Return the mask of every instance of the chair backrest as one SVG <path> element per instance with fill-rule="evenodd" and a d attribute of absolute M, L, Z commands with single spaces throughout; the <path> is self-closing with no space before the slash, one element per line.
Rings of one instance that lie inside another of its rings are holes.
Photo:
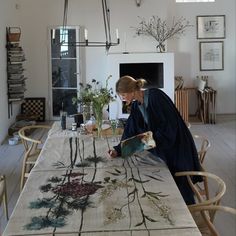
<path fill-rule="evenodd" d="M 30 126 L 26 126 L 20 129 L 18 132 L 24 146 L 26 152 L 30 152 L 40 144 L 42 144 L 42 139 L 45 134 L 45 129 L 49 129 L 52 127 L 48 125 L 32 125 Z M 37 134 L 34 133 L 34 132 L 37 128 L 37 131 L 41 130 L 43 132 L 37 132 Z"/>
<path fill-rule="evenodd" d="M 214 174 L 208 172 L 202 171 L 182 171 L 184 172 L 179 172 L 175 173 L 175 176 L 183 176 L 187 177 L 188 182 L 190 186 L 195 194 L 198 201 L 197 203 L 192 205 L 188 205 L 189 209 L 193 208 L 197 206 L 210 205 L 219 205 L 221 199 L 225 193 L 226 189 L 226 187 L 225 183 L 221 178 Z M 194 176 L 202 176 L 202 178 L 207 178 L 209 183 L 210 180 L 213 181 L 215 186 L 214 187 L 215 193 L 213 196 L 206 200 L 203 198 L 196 185 L 193 183 L 192 178 Z"/>
<path fill-rule="evenodd" d="M 207 205 L 207 206 L 202 205 L 200 206 L 195 206 L 195 207 L 191 209 L 191 213 L 199 212 L 204 213 L 206 213 L 207 210 L 207 216 L 215 215 L 217 211 L 221 211 L 226 212 L 231 214 L 236 215 L 236 209 L 227 206 L 217 205 Z M 219 233 L 218 233 L 216 228 L 214 224 L 213 225 L 214 219 L 215 218 L 208 217 L 204 217 L 204 220 L 207 226 L 210 231 L 212 236 L 219 236 Z"/>
<path fill-rule="evenodd" d="M 203 162 L 205 158 L 207 152 L 211 145 L 209 140 L 205 137 L 200 135 L 194 134 L 193 137 L 198 153 L 199 160 L 202 165 L 203 163 Z"/>

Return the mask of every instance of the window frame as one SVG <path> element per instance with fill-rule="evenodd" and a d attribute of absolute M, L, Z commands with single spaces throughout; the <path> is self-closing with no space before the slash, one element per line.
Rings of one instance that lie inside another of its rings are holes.
<path fill-rule="evenodd" d="M 56 57 L 52 57 L 52 51 L 51 42 L 53 35 L 52 30 L 63 29 L 63 26 L 52 26 L 48 27 L 48 57 L 49 71 L 48 80 L 49 88 L 48 86 L 49 102 L 49 116 L 51 120 L 59 120 L 57 119 L 61 116 L 57 116 L 53 115 L 53 92 L 57 90 L 75 90 L 78 92 L 80 84 L 82 81 L 81 67 L 82 55 L 80 47 L 76 47 L 76 53 L 75 57 L 71 57 L 61 59 L 63 60 L 71 60 L 76 59 L 76 74 L 77 80 L 76 87 L 53 87 L 52 80 L 52 60 L 56 60 L 60 59 Z M 75 29 L 76 31 L 76 40 L 79 41 L 81 36 L 81 26 L 67 26 L 67 29 Z"/>

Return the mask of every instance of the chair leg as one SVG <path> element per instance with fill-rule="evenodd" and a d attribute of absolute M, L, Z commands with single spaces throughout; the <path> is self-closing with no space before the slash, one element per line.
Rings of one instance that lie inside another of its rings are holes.
<path fill-rule="evenodd" d="M 26 180 L 27 179 L 30 172 L 34 165 L 35 164 L 27 164 L 25 163 L 22 168 L 21 180 L 20 185 L 20 190 L 21 192 L 23 188 Z"/>
<path fill-rule="evenodd" d="M 7 221 L 9 219 L 8 212 L 8 208 L 7 195 L 6 180 L 4 180 L 5 182 L 5 188 L 3 197 L 4 207 L 5 214 Z"/>
<path fill-rule="evenodd" d="M 23 163 L 21 175 L 20 186 L 20 191 L 22 191 L 24 185 L 25 173 L 26 168 L 25 165 L 24 160 Z"/>
<path fill-rule="evenodd" d="M 209 201 L 209 196 L 210 198 L 209 194 L 208 181 L 207 177 L 205 177 L 203 181 L 204 183 L 204 188 L 207 201 L 208 199 Z"/>
<path fill-rule="evenodd" d="M 5 175 L 1 175 L 3 176 L 0 176 L 0 179 L 2 188 L 3 192 L 2 190 L 2 195 L 0 196 L 0 200 L 1 202 L 0 203 L 3 202 L 5 215 L 7 220 L 9 219 L 8 214 L 8 210 L 7 195 L 7 190 L 6 183 L 6 179 Z"/>

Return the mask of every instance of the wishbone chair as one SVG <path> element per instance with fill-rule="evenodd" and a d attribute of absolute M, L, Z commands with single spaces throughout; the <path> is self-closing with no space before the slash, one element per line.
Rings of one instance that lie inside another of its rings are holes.
<path fill-rule="evenodd" d="M 35 163 L 40 153 L 41 149 L 38 144 L 43 144 L 43 140 L 41 139 L 45 136 L 45 131 L 48 131 L 51 127 L 52 126 L 44 125 L 32 125 L 30 126 L 26 126 L 20 129 L 18 132 L 24 146 L 25 150 L 22 169 L 20 185 L 20 190 L 22 190 L 25 182 L 26 178 L 28 178 L 29 174 Z"/>
<path fill-rule="evenodd" d="M 214 174 L 208 172 L 196 171 L 184 171 L 182 172 L 177 172 L 176 171 L 175 176 L 184 176 L 186 177 L 188 182 L 196 197 L 196 201 L 198 201 L 194 204 L 188 205 L 190 212 L 194 212 L 201 207 L 210 206 L 219 206 L 221 200 L 226 191 L 226 187 L 225 183 L 221 178 Z M 197 186 L 193 183 L 192 178 L 194 176 L 202 176 L 203 178 L 207 178 L 212 181 L 215 186 L 211 186 L 216 188 L 215 189 L 215 194 L 211 197 L 208 198 L 210 199 L 204 199 L 199 190 Z M 197 225 L 199 225 L 203 222 L 207 222 L 210 219 L 212 223 L 214 220 L 215 215 L 216 211 L 209 211 L 209 215 L 206 211 L 200 211 L 201 214 L 192 214 L 193 217 Z M 199 226 L 200 231 L 201 227 Z"/>
<path fill-rule="evenodd" d="M 193 138 L 196 146 L 201 167 L 201 171 L 206 171 L 203 164 L 204 160 L 205 160 L 206 154 L 211 145 L 210 142 L 206 137 L 201 135 L 193 134 Z M 209 199 L 209 192 L 207 178 L 204 178 L 203 185 L 203 186 L 199 183 L 196 184 L 197 188 L 198 187 L 201 192 L 201 194 L 206 196 L 206 199 Z"/>
<path fill-rule="evenodd" d="M 191 214 L 196 216 L 197 214 L 195 213 L 201 213 L 202 215 L 204 211 L 206 216 L 205 218 L 202 218 L 202 222 L 199 218 L 197 222 L 196 222 L 199 229 L 202 234 L 202 235 L 207 236 L 207 235 L 216 236 L 220 236 L 218 232 L 217 231 L 216 227 L 214 224 L 214 217 L 212 218 L 211 216 L 216 214 L 217 211 L 222 211 L 228 213 L 233 214 L 236 220 L 236 209 L 231 207 L 219 205 L 211 205 L 203 206 L 204 205 L 200 206 L 192 207 L 190 210 Z M 201 216 L 200 214 L 198 215 Z"/>

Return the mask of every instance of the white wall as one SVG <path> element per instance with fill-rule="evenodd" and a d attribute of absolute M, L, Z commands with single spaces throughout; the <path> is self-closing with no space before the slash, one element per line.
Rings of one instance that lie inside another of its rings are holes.
<path fill-rule="evenodd" d="M 8 127 L 12 124 L 15 119 L 15 115 L 14 115 L 10 118 L 8 118 L 8 111 L 7 90 L 7 83 L 6 60 L 6 27 L 13 26 L 18 26 L 18 23 L 19 15 L 15 5 L 18 1 L 14 0 L 0 0 L 0 145 L 4 138 L 5 138 L 8 131 Z M 17 113 L 19 109 L 19 105 L 13 105 L 12 109 L 13 113 L 14 114 L 18 114 Z"/>
<path fill-rule="evenodd" d="M 236 4 L 235 0 L 218 0 L 213 4 L 211 3 L 203 4 L 205 7 L 198 3 L 191 4 L 191 8 L 184 4 L 177 4 L 175 9 L 176 15 L 182 15 L 195 24 L 194 29 L 185 36 L 178 41 L 179 45 L 176 49 L 176 59 L 175 68 L 176 74 L 183 75 L 186 80 L 190 84 L 192 84 L 196 75 L 209 75 L 209 86 L 211 86 L 217 90 L 217 113 L 221 114 L 224 113 L 235 113 L 236 109 L 236 67 L 235 69 L 236 61 L 236 33 L 235 29 L 236 21 L 235 12 Z M 199 67 L 199 41 L 209 41 L 207 40 L 196 40 L 196 15 L 226 15 L 226 39 L 215 39 L 214 41 L 224 41 L 224 71 L 206 71 L 200 72 Z"/>
<path fill-rule="evenodd" d="M 168 41 L 168 52 L 175 52 L 175 75 L 182 75 L 187 86 L 193 86 L 196 75 L 208 75 L 210 78 L 209 85 L 213 87 L 217 90 L 217 113 L 236 113 L 236 104 L 235 53 L 235 46 L 236 38 L 235 31 L 236 27 L 235 10 L 235 0 L 218 0 L 214 3 L 195 3 L 175 4 L 175 0 L 154 0 L 142 1 L 141 7 L 136 7 L 135 1 L 131 0 L 108 0 L 111 13 L 111 29 L 114 30 L 118 27 L 121 40 L 120 45 L 111 49 L 110 52 L 134 51 L 136 52 L 149 51 L 155 52 L 156 42 L 147 37 L 136 37 L 131 26 L 137 26 L 139 22 L 138 15 L 147 19 L 153 15 L 157 15 L 163 18 L 171 19 L 173 15 L 177 17 L 184 16 L 195 26 L 186 30 L 186 35 L 178 39 Z M 48 103 L 48 95 L 48 73 L 47 26 L 62 25 L 63 8 L 64 0 L 0 0 L 1 4 L 0 24 L 1 26 L 1 37 L 4 38 L 5 26 L 2 20 L 6 21 L 6 14 L 17 25 L 22 26 L 22 45 L 25 51 L 27 59 L 26 66 L 26 74 L 29 78 L 26 83 L 27 89 L 26 96 L 45 97 Z M 223 40 L 225 44 L 224 51 L 225 67 L 223 71 L 212 71 L 200 72 L 199 67 L 199 40 L 196 39 L 196 16 L 205 14 L 207 15 L 216 14 L 222 14 L 226 15 L 226 39 Z M 103 40 L 103 35 L 102 12 L 100 0 L 69 0 L 68 25 L 80 25 L 85 26 L 88 30 L 88 37 L 92 40 Z M 88 81 L 94 79 L 101 80 L 105 80 L 107 76 L 105 69 L 107 61 L 107 56 L 103 48 L 86 48 L 85 58 L 86 62 L 86 69 L 84 75 Z M 1 39 L 1 68 L 1 91 L 0 112 L 5 116 L 4 121 L 0 123 L 0 127 L 6 127 L 1 132 L 6 133 L 7 126 L 11 123 L 7 118 L 6 82 L 5 84 L 6 76 L 4 71 L 5 55 L 4 46 Z M 15 2 L 19 3 L 19 10 L 10 9 L 11 2 Z M 20 21 L 17 21 L 16 14 L 20 14 Z M 2 2 L 5 6 L 6 10 L 2 9 Z M 124 42 L 125 34 L 127 40 Z M 14 15 L 13 19 L 10 15 Z"/>

